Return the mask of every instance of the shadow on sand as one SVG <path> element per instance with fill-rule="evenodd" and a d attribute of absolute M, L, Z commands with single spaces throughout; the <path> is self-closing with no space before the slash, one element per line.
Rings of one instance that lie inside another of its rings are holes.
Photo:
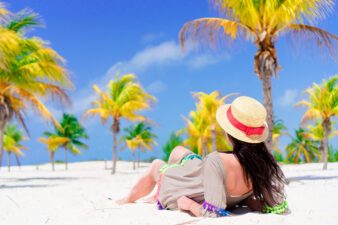
<path fill-rule="evenodd" d="M 35 188 L 46 187 L 57 186 L 55 185 L 4 185 L 6 184 L 0 186 L 0 190 L 3 189 L 8 189 L 23 188 Z"/>
<path fill-rule="evenodd" d="M 74 177 L 29 177 L 27 178 L 0 178 L 0 181 L 4 181 L 7 182 L 5 181 L 18 182 L 22 182 L 36 180 L 75 180 L 80 178 Z"/>
<path fill-rule="evenodd" d="M 300 176 L 294 177 L 290 177 L 285 180 L 287 180 L 287 184 L 289 184 L 291 182 L 301 181 L 308 180 L 326 180 L 337 179 L 338 177 L 338 176 L 316 176 L 309 175 L 305 176 Z"/>

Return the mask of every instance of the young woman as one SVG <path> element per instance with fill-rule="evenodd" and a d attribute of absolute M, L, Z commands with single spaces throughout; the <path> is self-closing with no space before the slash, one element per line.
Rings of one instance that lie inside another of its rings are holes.
<path fill-rule="evenodd" d="M 189 212 L 196 216 L 204 216 L 213 217 L 224 216 L 228 214 L 227 209 L 239 204 L 245 204 L 253 210 L 270 213 L 283 213 L 287 208 L 284 191 L 285 178 L 279 166 L 263 142 L 268 137 L 268 127 L 265 121 L 266 111 L 261 103 L 249 97 L 242 96 L 235 99 L 231 105 L 223 105 L 217 110 L 216 119 L 219 124 L 226 132 L 226 137 L 233 147 L 233 152 L 213 152 L 203 159 L 184 147 L 177 147 L 172 151 L 167 165 L 162 160 L 155 160 L 152 164 L 148 173 L 139 180 L 126 198 L 117 201 L 118 204 L 131 203 L 151 192 L 157 183 L 158 188 L 154 198 L 158 205 L 159 209 L 178 209 Z"/>

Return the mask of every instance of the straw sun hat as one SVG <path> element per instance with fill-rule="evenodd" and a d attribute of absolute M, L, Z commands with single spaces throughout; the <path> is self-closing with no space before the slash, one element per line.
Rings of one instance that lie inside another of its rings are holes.
<path fill-rule="evenodd" d="M 242 96 L 237 98 L 230 104 L 221 105 L 217 110 L 216 115 L 216 119 L 220 126 L 229 134 L 235 138 L 242 141 L 250 143 L 258 143 L 262 142 L 267 138 L 268 134 L 268 126 L 265 120 L 267 113 L 264 107 L 261 103 L 254 99 L 246 96 Z"/>

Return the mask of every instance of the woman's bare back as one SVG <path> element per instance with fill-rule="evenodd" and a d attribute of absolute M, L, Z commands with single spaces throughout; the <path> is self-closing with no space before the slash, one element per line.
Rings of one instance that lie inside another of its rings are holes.
<path fill-rule="evenodd" d="M 252 190 L 252 185 L 250 179 L 249 181 L 249 185 L 247 185 L 242 167 L 238 160 L 235 156 L 234 154 L 226 153 L 218 153 L 223 162 L 225 168 L 226 174 L 226 184 L 228 192 L 231 195 L 236 196 L 245 194 Z"/>

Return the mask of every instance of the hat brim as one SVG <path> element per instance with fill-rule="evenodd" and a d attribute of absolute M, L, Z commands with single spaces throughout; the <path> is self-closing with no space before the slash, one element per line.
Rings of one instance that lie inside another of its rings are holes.
<path fill-rule="evenodd" d="M 230 105 L 231 104 L 224 104 L 226 105 L 221 105 L 217 110 L 216 115 L 216 119 L 218 123 L 225 131 L 227 133 L 239 140 L 249 143 L 259 143 L 265 141 L 268 136 L 268 126 L 266 122 L 264 122 L 265 129 L 264 130 L 263 134 L 259 135 L 252 135 L 248 136 L 242 131 L 233 126 L 230 122 L 227 117 L 227 110 L 229 109 Z"/>

